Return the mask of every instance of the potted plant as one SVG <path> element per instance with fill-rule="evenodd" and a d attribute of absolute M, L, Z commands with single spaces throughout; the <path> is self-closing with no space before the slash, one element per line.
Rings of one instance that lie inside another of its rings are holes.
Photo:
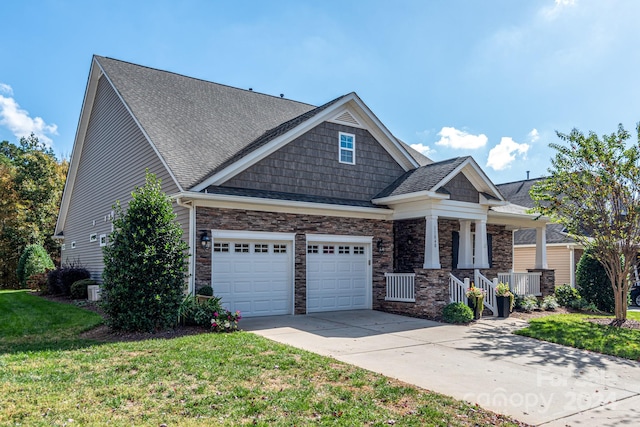
<path fill-rule="evenodd" d="M 480 319 L 482 315 L 485 292 L 483 289 L 475 287 L 473 283 L 471 283 L 471 287 L 467 290 L 466 294 L 469 307 L 474 311 L 474 319 Z"/>
<path fill-rule="evenodd" d="M 508 283 L 504 283 L 500 282 L 495 288 L 497 304 L 498 312 L 498 316 L 502 318 L 509 318 L 510 313 L 513 309 L 514 303 L 514 295 L 511 291 Z"/>

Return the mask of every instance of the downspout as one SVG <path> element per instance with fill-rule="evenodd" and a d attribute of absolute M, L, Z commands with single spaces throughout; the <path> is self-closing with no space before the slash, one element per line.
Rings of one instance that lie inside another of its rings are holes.
<path fill-rule="evenodd" d="M 189 244 L 189 265 L 188 269 L 189 275 L 187 294 L 193 295 L 195 291 L 195 250 L 194 252 L 195 244 L 195 231 L 196 209 L 192 201 L 184 202 L 181 197 L 177 197 L 176 200 L 177 205 L 189 209 L 188 246 Z"/>

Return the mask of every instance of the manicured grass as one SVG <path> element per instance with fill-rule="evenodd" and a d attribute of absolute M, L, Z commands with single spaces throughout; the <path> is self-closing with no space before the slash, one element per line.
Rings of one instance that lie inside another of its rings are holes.
<path fill-rule="evenodd" d="M 231 425 L 389 425 L 392 419 L 399 425 L 467 426 L 513 425 L 517 423 L 474 406 L 442 395 L 431 393 L 337 361 L 279 344 L 249 333 L 238 332 L 230 334 L 201 334 L 172 339 L 156 339 L 143 341 L 88 345 L 82 340 L 75 347 L 64 344 L 61 349 L 54 349 L 53 339 L 35 338 L 52 348 L 41 351 L 10 351 L 0 355 L 0 425 L 137 425 L 170 426 Z M 36 325 L 29 326 L 31 316 L 28 301 L 22 310 L 22 328 L 35 337 L 39 334 L 48 335 L 48 327 L 35 332 Z M 9 328 L 2 327 L 0 340 L 16 335 Z M 55 315 L 74 308 L 56 303 Z M 66 332 L 69 341 L 75 333 Z M 20 318 L 19 312 L 13 315 L 15 320 Z M 83 329 L 74 323 L 75 331 Z"/>
<path fill-rule="evenodd" d="M 64 305 L 49 301 L 33 295 L 24 290 L 12 291 L 0 291 L 0 353 L 36 350 L 77 348 L 91 343 L 91 341 L 78 340 L 77 335 L 102 323 L 102 319 L 98 314 L 70 305 Z"/>
<path fill-rule="evenodd" d="M 599 316 L 580 314 L 562 314 L 542 317 L 530 320 L 529 326 L 521 330 L 514 332 L 517 334 L 581 349 L 583 349 L 633 360 L 640 360 L 640 330 L 599 325 L 586 321 L 585 319 L 598 317 L 614 319 L 610 316 Z M 640 312 L 628 312 L 628 319 L 640 321 Z"/>

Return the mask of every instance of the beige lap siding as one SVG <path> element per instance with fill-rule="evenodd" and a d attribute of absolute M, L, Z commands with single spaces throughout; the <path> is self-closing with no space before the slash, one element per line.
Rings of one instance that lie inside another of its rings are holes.
<path fill-rule="evenodd" d="M 571 284 L 570 255 L 571 251 L 565 246 L 547 246 L 547 259 L 548 269 L 555 270 L 555 285 Z M 536 248 L 531 246 L 524 247 L 520 246 L 514 247 L 514 271 L 519 272 L 524 272 L 535 267 L 535 256 Z M 575 264 L 576 268 L 581 254 L 581 250 L 576 250 L 575 259 Z"/>
<path fill-rule="evenodd" d="M 393 228 L 392 221 L 366 219 L 280 213 L 198 207 L 196 213 L 196 230 L 227 230 L 296 233 L 295 244 L 295 268 L 294 283 L 295 305 L 294 310 L 296 314 L 306 314 L 306 234 L 326 234 L 352 236 L 373 236 L 372 251 L 372 280 L 373 284 L 372 305 L 374 309 L 382 307 L 385 295 L 385 272 L 391 272 L 393 267 Z M 196 287 L 211 285 L 211 249 L 207 250 L 196 244 L 196 268 L 195 277 Z M 382 239 L 382 253 L 378 251 L 377 242 Z"/>

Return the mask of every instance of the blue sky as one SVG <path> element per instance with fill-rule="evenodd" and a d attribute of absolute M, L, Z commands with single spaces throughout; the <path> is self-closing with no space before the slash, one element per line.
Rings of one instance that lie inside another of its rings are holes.
<path fill-rule="evenodd" d="M 545 174 L 553 152 L 547 144 L 559 141 L 554 131 L 569 132 L 572 128 L 604 134 L 614 132 L 619 122 L 632 132 L 640 118 L 640 3 L 634 0 L 550 0 L 528 1 L 473 0 L 319 1 L 173 0 L 96 2 L 55 0 L 3 2 L 2 8 L 3 36 L 0 45 L 0 139 L 14 142 L 33 131 L 62 157 L 71 154 L 92 55 L 97 54 L 212 81 L 320 105 L 340 95 L 355 91 L 395 136 L 420 149 L 436 160 L 471 154 L 496 184 L 525 178 L 527 169 L 533 178 Z"/>

